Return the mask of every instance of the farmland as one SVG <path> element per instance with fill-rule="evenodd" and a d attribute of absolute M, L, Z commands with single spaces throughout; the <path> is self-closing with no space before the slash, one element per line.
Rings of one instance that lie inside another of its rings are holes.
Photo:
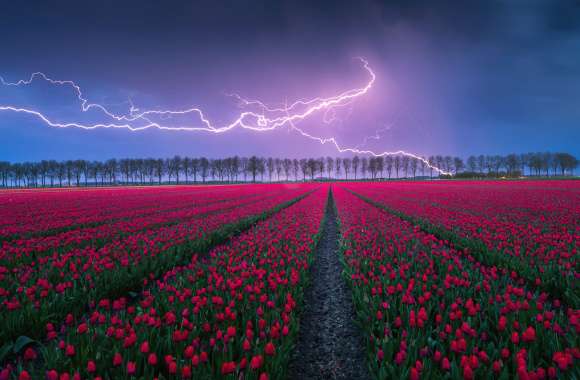
<path fill-rule="evenodd" d="M 266 379 L 303 378 L 307 372 L 302 364 L 308 362 L 335 378 L 350 378 L 471 379 L 490 378 L 511 379 L 580 378 L 580 330 L 580 185 L 579 181 L 410 181 L 191 186 L 115 187 L 95 189 L 0 190 L 0 379 L 211 379 Z M 340 342 L 314 337 L 327 326 L 336 333 Z M 354 359 L 361 365 L 354 373 L 342 367 Z M 324 324 L 343 315 L 344 323 Z M 331 298 L 336 291 L 345 297 Z M 341 329 L 350 329 L 341 339 Z"/>

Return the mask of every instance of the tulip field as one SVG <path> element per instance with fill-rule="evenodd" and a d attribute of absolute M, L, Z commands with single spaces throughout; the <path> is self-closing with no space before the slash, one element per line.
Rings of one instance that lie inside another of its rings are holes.
<path fill-rule="evenodd" d="M 579 181 L 408 181 L 230 185 L 220 186 L 170 186 L 13 190 L 0 190 L 0 379 L 276 379 L 299 378 L 288 371 L 291 361 L 302 360 L 293 354 L 299 337 L 306 292 L 317 279 L 311 272 L 327 223 L 337 223 L 339 239 L 333 238 L 340 261 L 339 270 L 351 293 L 354 317 L 369 379 L 580 379 L 580 182 Z"/>

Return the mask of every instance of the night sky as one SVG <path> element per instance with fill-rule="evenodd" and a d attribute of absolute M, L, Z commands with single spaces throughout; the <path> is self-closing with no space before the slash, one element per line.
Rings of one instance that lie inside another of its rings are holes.
<path fill-rule="evenodd" d="M 335 136 L 342 145 L 356 146 L 378 132 L 378 139 L 368 139 L 364 147 L 378 151 L 404 149 L 421 155 L 442 154 L 458 155 L 519 153 L 530 151 L 567 151 L 580 157 L 580 2 L 575 0 L 395 1 L 272 1 L 16 1 L 4 2 L 0 14 L 0 75 L 9 82 L 27 78 L 37 70 L 57 79 L 71 79 L 81 85 L 87 99 L 107 105 L 120 112 L 126 112 L 128 97 L 141 109 L 175 109 L 200 106 L 215 124 L 229 123 L 240 111 L 233 98 L 224 95 L 233 92 L 274 105 L 299 99 L 331 95 L 364 85 L 369 78 L 355 57 L 364 56 L 378 76 L 372 91 L 352 104 L 337 110 L 337 121 L 325 125 L 319 113 L 299 125 L 324 136 Z M 0 160 L 19 161 L 47 159 L 104 159 L 114 157 L 167 157 L 175 154 L 212 157 L 255 154 L 288 157 L 335 155 L 334 148 L 310 141 L 285 128 L 265 133 L 237 130 L 221 135 L 196 132 L 54 129 L 30 116 L 0 111 Z M 84 117 L 71 91 L 40 85 L 22 90 L 0 87 L 0 104 L 20 105 L 40 110 L 59 120 L 69 121 Z"/>

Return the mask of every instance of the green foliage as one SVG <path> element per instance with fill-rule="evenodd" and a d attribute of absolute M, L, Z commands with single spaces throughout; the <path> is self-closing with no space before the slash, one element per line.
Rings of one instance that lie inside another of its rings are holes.
<path fill-rule="evenodd" d="M 352 192 L 356 196 L 367 202 L 419 227 L 423 231 L 431 234 L 440 239 L 448 242 L 457 249 L 468 251 L 478 261 L 488 266 L 502 267 L 516 272 L 532 286 L 546 292 L 556 299 L 560 299 L 574 309 L 580 308 L 580 292 L 579 283 L 573 279 L 560 276 L 556 265 L 544 266 L 541 272 L 522 259 L 494 250 L 488 249 L 482 241 L 474 238 L 465 238 L 453 231 L 420 218 L 407 215 L 359 194 Z M 536 279 L 540 279 L 540 283 L 536 284 Z"/>

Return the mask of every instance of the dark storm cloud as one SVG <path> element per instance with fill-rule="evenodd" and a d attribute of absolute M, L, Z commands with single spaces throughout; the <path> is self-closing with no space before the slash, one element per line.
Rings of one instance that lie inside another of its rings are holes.
<path fill-rule="evenodd" d="M 228 90 L 242 88 L 248 95 L 290 97 L 319 90 L 303 84 L 317 72 L 321 90 L 360 83 L 360 77 L 350 78 L 348 58 L 358 54 L 367 55 L 386 83 L 376 89 L 376 98 L 385 97 L 384 103 L 370 99 L 374 107 L 359 103 L 365 114 L 349 127 L 359 135 L 345 135 L 356 143 L 389 121 L 389 115 L 398 114 L 390 141 L 381 141 L 379 148 L 407 148 L 424 154 L 440 151 L 457 154 L 538 150 L 567 150 L 580 155 L 580 2 L 574 0 L 503 0 L 472 1 L 430 0 L 353 1 L 257 0 L 218 1 L 108 1 L 92 2 L 66 0 L 5 2 L 0 13 L 0 74 L 16 79 L 36 70 L 46 70 L 60 77 L 81 78 L 94 98 L 107 98 L 116 91 L 132 93 L 176 108 L 192 101 L 210 107 Z M 121 139 L 110 155 L 126 150 L 139 154 L 150 151 L 147 136 L 134 137 L 135 146 Z M 231 148 L 226 137 L 211 142 L 202 136 L 194 149 L 207 149 L 218 155 Z M 18 142 L 30 129 L 31 121 L 10 117 L 10 123 L 20 127 L 5 134 Z M 188 153 L 181 137 L 164 136 L 167 147 L 160 152 L 170 154 L 173 148 Z M 254 79 L 273 78 L 283 94 L 266 87 L 249 88 Z M 77 141 L 78 153 L 85 153 L 85 134 L 74 135 L 61 144 Z M 37 131 L 38 155 L 42 156 L 42 139 L 53 136 L 44 131 Z M 0 129 L 8 130 L 6 114 L 0 114 Z M 108 142 L 120 135 L 104 133 L 100 138 Z M 226 114 L 225 108 L 219 105 L 214 114 Z M 269 144 L 255 144 L 256 153 Z M 20 152 L 3 152 L 8 159 Z M 292 80 L 304 74 L 305 80 Z"/>

